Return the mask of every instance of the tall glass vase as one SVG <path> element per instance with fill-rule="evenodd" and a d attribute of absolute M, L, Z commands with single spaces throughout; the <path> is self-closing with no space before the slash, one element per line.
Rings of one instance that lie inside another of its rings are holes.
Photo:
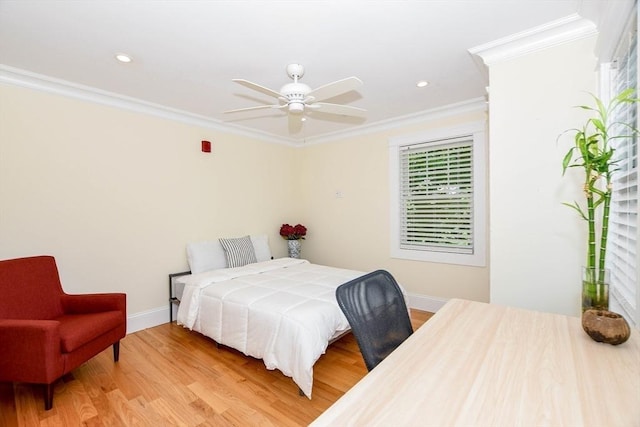
<path fill-rule="evenodd" d="M 299 240 L 287 240 L 288 246 L 288 256 L 291 258 L 300 258 L 300 254 L 301 244 Z"/>
<path fill-rule="evenodd" d="M 608 269 L 603 270 L 599 270 L 595 268 L 583 267 L 582 290 L 582 310 L 583 312 L 589 309 L 604 310 L 609 310 L 609 293 L 610 273 Z"/>

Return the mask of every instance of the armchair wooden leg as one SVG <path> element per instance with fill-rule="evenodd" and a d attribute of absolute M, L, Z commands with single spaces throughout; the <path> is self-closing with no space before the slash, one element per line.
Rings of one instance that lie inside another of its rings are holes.
<path fill-rule="evenodd" d="M 44 396 L 45 410 L 49 410 L 52 408 L 54 384 L 52 383 L 50 384 L 45 384 L 44 387 Z"/>
<path fill-rule="evenodd" d="M 113 353 L 114 361 L 117 362 L 118 362 L 119 358 L 119 355 L 120 341 L 117 341 L 117 342 L 113 344 Z"/>

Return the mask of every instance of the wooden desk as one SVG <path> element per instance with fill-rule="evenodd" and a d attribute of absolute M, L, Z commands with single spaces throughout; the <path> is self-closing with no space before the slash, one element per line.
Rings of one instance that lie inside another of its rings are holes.
<path fill-rule="evenodd" d="M 579 318 L 505 307 L 462 300 L 451 300 L 397 349 L 313 422 L 310 426 L 492 426 L 640 426 L 640 333 L 634 328 L 627 343 L 617 346 L 594 342 L 582 329 Z"/>

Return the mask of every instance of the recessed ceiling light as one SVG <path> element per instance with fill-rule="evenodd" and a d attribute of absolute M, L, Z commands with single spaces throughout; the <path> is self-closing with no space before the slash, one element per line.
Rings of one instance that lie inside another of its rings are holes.
<path fill-rule="evenodd" d="M 116 54 L 115 58 L 119 61 L 125 63 L 130 63 L 132 60 L 133 59 L 129 56 L 125 54 Z"/>
<path fill-rule="evenodd" d="M 421 80 L 416 83 L 416 86 L 420 88 L 426 87 L 429 83 L 429 82 L 425 80 Z"/>

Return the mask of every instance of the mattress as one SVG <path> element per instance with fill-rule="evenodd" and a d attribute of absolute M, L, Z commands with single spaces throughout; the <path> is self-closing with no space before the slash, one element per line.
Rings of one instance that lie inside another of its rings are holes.
<path fill-rule="evenodd" d="M 357 271 L 312 264 L 305 260 L 282 258 L 235 268 L 220 269 L 176 278 L 176 282 L 184 285 L 177 317 L 178 324 L 203 334 L 222 344 L 236 349 L 247 355 L 263 360 L 267 369 L 278 369 L 285 375 L 291 377 L 307 397 L 311 398 L 313 379 L 313 365 L 325 351 L 330 341 L 349 329 L 349 324 L 339 307 L 335 298 L 335 289 L 341 284 L 366 273 Z"/>

